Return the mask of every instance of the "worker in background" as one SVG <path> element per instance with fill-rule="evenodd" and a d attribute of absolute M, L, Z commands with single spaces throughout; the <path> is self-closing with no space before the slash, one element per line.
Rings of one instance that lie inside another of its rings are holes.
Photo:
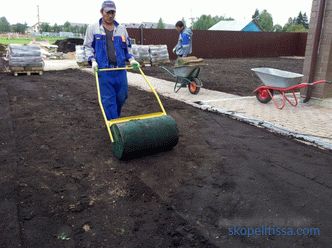
<path fill-rule="evenodd" d="M 173 52 L 179 57 L 186 57 L 192 53 L 192 37 L 193 33 L 192 30 L 184 26 L 186 25 L 181 21 L 178 21 L 175 26 L 179 34 L 179 37 L 177 45 L 174 47 Z"/>
<path fill-rule="evenodd" d="M 115 21 L 116 7 L 114 1 L 103 1 L 100 12 L 103 17 L 95 24 L 89 25 L 86 32 L 84 43 L 85 50 L 88 57 L 89 62 L 94 70 L 107 68 L 126 67 L 126 61 L 129 61 L 131 66 L 135 69 L 138 69 L 140 65 L 128 51 L 128 46 L 130 46 L 130 42 L 126 28 Z M 127 99 L 128 89 L 127 73 L 124 69 L 117 71 L 112 71 L 98 72 L 100 90 L 102 103 L 108 120 L 115 119 L 120 117 L 122 107 Z"/>

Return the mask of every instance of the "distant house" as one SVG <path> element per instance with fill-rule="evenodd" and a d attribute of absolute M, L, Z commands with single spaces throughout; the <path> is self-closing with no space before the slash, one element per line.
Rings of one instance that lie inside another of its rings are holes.
<path fill-rule="evenodd" d="M 223 20 L 219 22 L 210 28 L 209 30 L 220 31 L 234 31 L 253 32 L 262 32 L 263 30 L 259 25 L 257 22 L 258 21 L 254 19 L 250 21 Z"/>
<path fill-rule="evenodd" d="M 40 25 L 41 24 L 37 23 L 35 24 L 30 27 L 28 27 L 27 32 L 28 33 L 39 33 L 40 31 Z"/>

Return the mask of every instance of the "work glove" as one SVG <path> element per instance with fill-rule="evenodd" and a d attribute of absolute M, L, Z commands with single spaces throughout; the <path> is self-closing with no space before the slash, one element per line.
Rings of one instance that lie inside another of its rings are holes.
<path fill-rule="evenodd" d="M 134 70 L 139 70 L 140 66 L 139 61 L 138 63 L 135 59 L 131 59 L 130 62 L 130 64 Z"/>
<path fill-rule="evenodd" d="M 92 60 L 92 67 L 93 71 L 97 71 L 98 69 L 98 63 L 94 60 Z"/>

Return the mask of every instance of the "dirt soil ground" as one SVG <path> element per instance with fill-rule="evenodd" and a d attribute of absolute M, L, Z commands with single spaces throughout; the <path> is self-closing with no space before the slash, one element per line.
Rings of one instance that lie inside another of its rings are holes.
<path fill-rule="evenodd" d="M 118 161 L 112 156 L 111 145 L 97 104 L 94 80 L 92 75 L 76 70 L 47 72 L 42 76 L 12 76 L 0 73 L 0 219 L 0 247 L 58 247 L 142 247 L 146 248 L 170 247 L 329 247 L 332 242 L 332 153 L 318 149 L 214 113 L 206 112 L 174 100 L 162 98 L 168 113 L 176 119 L 180 135 L 179 144 L 172 151 L 125 162 Z M 284 237 L 275 236 L 253 237 L 235 237 L 229 235 L 228 228 L 235 226 L 257 227 L 262 226 L 319 227 L 321 236 L 304 237 L 300 236 Z M 126 115 L 155 110 L 153 99 L 145 92 L 130 87 L 129 98 L 122 114 Z"/>
<path fill-rule="evenodd" d="M 58 47 L 57 51 L 60 52 L 67 53 L 71 52 L 75 52 L 76 49 L 75 48 L 76 45 L 83 45 L 84 40 L 79 38 L 66 38 L 68 39 L 61 40 L 57 40 L 54 44 L 58 46 Z"/>
<path fill-rule="evenodd" d="M 0 44 L 0 57 L 4 57 L 6 55 L 6 51 L 7 47 L 6 45 Z"/>
<path fill-rule="evenodd" d="M 0 58 L 0 73 L 5 71 L 5 62 L 3 58 L 1 56 Z"/>
<path fill-rule="evenodd" d="M 200 75 L 204 85 L 204 88 L 243 96 L 250 96 L 255 88 L 261 84 L 259 80 L 250 69 L 257 67 L 270 67 L 278 69 L 285 70 L 302 74 L 304 59 L 272 58 L 256 58 L 240 59 L 206 59 L 207 66 L 202 67 Z M 152 67 L 145 67 L 144 70 L 147 75 L 171 81 L 175 79 L 162 69 L 156 66 Z M 170 69 L 171 69 L 171 66 L 165 66 Z"/>

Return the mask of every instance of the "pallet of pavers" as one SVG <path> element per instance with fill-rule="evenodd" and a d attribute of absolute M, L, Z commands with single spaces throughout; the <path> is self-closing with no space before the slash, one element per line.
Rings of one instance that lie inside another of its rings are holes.
<path fill-rule="evenodd" d="M 8 47 L 8 53 L 7 58 L 10 72 L 12 72 L 16 77 L 20 74 L 29 75 L 35 74 L 42 75 L 43 71 L 44 64 L 42 56 L 40 47 L 35 45 L 26 45 L 10 44 Z"/>
<path fill-rule="evenodd" d="M 11 74 L 12 72 L 14 76 L 18 76 L 20 74 L 27 75 L 29 76 L 33 74 L 42 75 L 43 75 L 43 68 L 41 67 L 9 67 Z"/>

